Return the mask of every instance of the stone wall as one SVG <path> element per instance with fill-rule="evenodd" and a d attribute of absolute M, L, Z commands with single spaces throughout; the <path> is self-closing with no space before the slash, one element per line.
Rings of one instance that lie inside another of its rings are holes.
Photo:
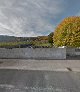
<path fill-rule="evenodd" d="M 14 48 L 12 49 L 0 48 L 0 58 L 10 59 L 14 58 L 15 59 L 66 59 L 66 48 Z"/>
<path fill-rule="evenodd" d="M 66 48 L 66 54 L 69 56 L 79 56 L 80 54 L 80 48 Z"/>

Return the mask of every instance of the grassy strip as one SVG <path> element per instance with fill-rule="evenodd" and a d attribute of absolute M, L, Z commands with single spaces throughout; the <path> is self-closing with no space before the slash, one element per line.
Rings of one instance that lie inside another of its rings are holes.
<path fill-rule="evenodd" d="M 11 47 L 16 48 L 14 47 L 19 47 L 21 45 L 27 45 L 32 44 L 34 46 L 42 46 L 47 47 L 45 46 L 50 47 L 51 47 L 51 44 L 50 43 L 46 43 L 36 42 L 29 42 L 24 41 L 20 42 L 0 42 L 0 47 L 2 48 Z"/>
<path fill-rule="evenodd" d="M 18 46 L 22 44 L 31 44 L 31 42 L 27 42 L 23 41 L 24 42 L 0 42 L 0 47 L 11 47 L 12 46 L 13 47 Z"/>

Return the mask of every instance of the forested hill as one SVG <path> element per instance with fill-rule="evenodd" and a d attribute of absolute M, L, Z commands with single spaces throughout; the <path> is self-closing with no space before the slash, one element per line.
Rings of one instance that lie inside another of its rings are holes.
<path fill-rule="evenodd" d="M 37 39 L 37 37 L 16 37 L 12 36 L 0 35 L 0 42 L 14 42 L 18 41 L 16 42 L 21 41 L 29 41 Z"/>
<path fill-rule="evenodd" d="M 44 36 L 32 37 L 17 37 L 4 35 L 0 35 L 0 42 L 16 42 L 29 41 L 27 42 L 32 41 L 48 41 L 48 36 Z"/>

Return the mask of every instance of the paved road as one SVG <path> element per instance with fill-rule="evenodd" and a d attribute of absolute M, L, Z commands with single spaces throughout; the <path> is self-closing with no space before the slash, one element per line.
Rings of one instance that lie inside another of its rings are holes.
<path fill-rule="evenodd" d="M 0 92 L 80 92 L 80 73 L 74 72 L 61 72 L 45 71 L 39 71 L 23 70 L 13 70 L 9 69 L 9 70 L 4 69 L 0 69 Z"/>

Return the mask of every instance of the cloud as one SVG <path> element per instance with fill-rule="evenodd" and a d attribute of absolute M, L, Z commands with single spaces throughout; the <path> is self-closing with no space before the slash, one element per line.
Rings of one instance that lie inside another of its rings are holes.
<path fill-rule="evenodd" d="M 0 0 L 0 34 L 8 35 L 19 36 L 36 36 L 45 34 L 45 35 L 52 31 L 53 31 L 53 30 L 55 26 L 55 25 L 50 22 L 51 19 L 53 19 L 57 18 L 58 14 L 60 14 L 63 10 L 62 4 L 63 0 Z"/>

